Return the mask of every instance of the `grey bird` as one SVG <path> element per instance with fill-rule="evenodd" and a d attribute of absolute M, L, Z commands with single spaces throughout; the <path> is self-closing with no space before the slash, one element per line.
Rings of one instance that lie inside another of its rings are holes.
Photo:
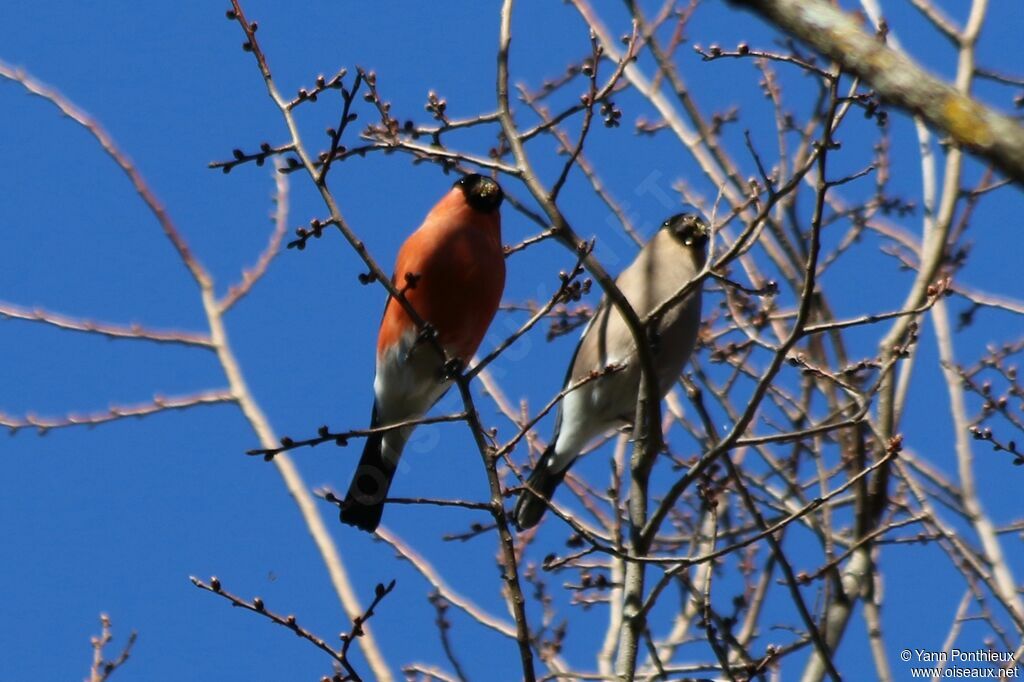
<path fill-rule="evenodd" d="M 540 521 L 554 492 L 579 454 L 591 439 L 618 426 L 631 424 L 634 418 L 640 382 L 640 372 L 634 339 L 623 318 L 605 296 L 583 333 L 570 364 L 564 384 L 568 387 L 611 365 L 622 365 L 618 371 L 608 373 L 569 392 L 559 404 L 554 433 L 549 446 L 539 459 L 516 503 L 513 519 L 520 530 L 531 528 Z M 710 233 L 707 223 L 695 213 L 681 213 L 668 219 L 616 280 L 617 286 L 642 322 L 703 270 Z M 701 319 L 701 291 L 699 285 L 665 311 L 655 323 L 652 346 L 660 396 L 664 397 L 680 374 L 695 346 Z"/>

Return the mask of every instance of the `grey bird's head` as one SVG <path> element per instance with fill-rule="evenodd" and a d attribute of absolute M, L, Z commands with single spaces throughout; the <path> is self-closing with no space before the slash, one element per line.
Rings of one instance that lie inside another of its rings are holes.
<path fill-rule="evenodd" d="M 675 240 L 685 247 L 694 251 L 703 259 L 707 244 L 710 238 L 710 227 L 698 213 L 685 212 L 670 217 L 662 224 L 662 228 L 668 230 Z"/>
<path fill-rule="evenodd" d="M 467 174 L 453 184 L 461 189 L 467 202 L 473 209 L 485 213 L 490 213 L 498 210 L 504 198 L 503 190 L 495 180 L 479 174 Z"/>

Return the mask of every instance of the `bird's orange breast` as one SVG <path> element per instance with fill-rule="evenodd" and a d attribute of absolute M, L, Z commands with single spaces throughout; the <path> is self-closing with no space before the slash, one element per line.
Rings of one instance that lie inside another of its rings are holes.
<path fill-rule="evenodd" d="M 394 283 L 422 319 L 437 329 L 440 341 L 449 352 L 467 362 L 476 351 L 499 305 L 505 283 L 505 262 L 500 233 L 500 217 L 497 212 L 486 214 L 475 210 L 467 204 L 460 188 L 453 188 L 429 213 L 422 226 L 407 239 L 399 251 L 394 272 Z M 388 299 L 378 338 L 378 354 L 394 345 L 406 333 L 416 328 L 398 300 Z M 408 284 L 407 274 L 416 281 L 413 285 Z"/>

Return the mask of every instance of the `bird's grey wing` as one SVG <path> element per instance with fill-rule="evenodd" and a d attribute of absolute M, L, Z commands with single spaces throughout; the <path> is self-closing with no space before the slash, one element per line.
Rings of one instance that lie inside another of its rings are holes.
<path fill-rule="evenodd" d="M 562 387 L 563 391 L 572 384 L 587 376 L 595 368 L 588 364 L 591 353 L 588 349 L 584 351 L 581 359 L 581 351 L 588 342 L 592 329 L 607 324 L 607 299 L 602 298 L 594 314 L 584 328 L 568 364 Z M 562 404 L 560 403 L 556 412 L 556 418 L 551 442 L 556 442 L 561 429 L 563 416 Z"/>

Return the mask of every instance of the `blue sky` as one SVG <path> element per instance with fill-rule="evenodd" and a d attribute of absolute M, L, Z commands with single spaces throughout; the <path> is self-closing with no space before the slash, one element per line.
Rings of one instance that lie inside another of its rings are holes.
<path fill-rule="evenodd" d="M 236 594 L 258 595 L 326 637 L 347 627 L 317 554 L 272 467 L 242 453 L 258 442 L 236 408 L 224 404 L 106 425 L 0 438 L 0 586 L 0 680 L 67 680 L 85 676 L 100 611 L 111 614 L 118 636 L 137 628 L 141 637 L 121 679 L 312 680 L 329 671 L 329 661 L 308 644 L 191 586 L 186 577 L 216 575 Z M 137 164 L 223 292 L 256 259 L 270 232 L 272 177 L 268 169 L 245 166 L 226 176 L 205 166 L 238 148 L 285 141 L 285 131 L 235 24 L 225 21 L 220 3 L 40 2 L 9 0 L 0 5 L 0 59 L 25 68 L 96 117 Z M 93 139 L 42 101 L 3 81 L 0 90 L 5 133 L 0 137 L 0 301 L 106 321 L 202 331 L 205 323 L 197 291 L 150 214 Z M 356 281 L 363 265 L 336 234 L 280 255 L 263 281 L 228 317 L 228 332 L 253 392 L 279 434 L 310 435 L 320 424 L 359 429 L 370 416 L 373 344 L 384 292 Z M 424 121 L 427 90 L 446 96 L 453 117 L 492 109 L 498 4 L 492 2 L 352 4 L 246 1 L 279 85 L 288 93 L 344 66 L 372 68 L 397 117 Z M 0 413 L 62 415 L 225 386 L 219 366 L 208 351 L 98 338 L 16 321 L 0 322 Z M 373 155 L 335 168 L 331 186 L 346 216 L 386 270 L 399 244 L 453 181 L 430 164 L 412 165 L 407 157 Z M 399 580 L 373 622 L 390 661 L 442 662 L 425 582 L 386 547 L 336 522 L 326 505 L 325 513 L 364 601 L 378 581 Z M 632 123 L 638 115 L 653 116 L 639 101 L 623 98 L 623 128 L 596 130 L 587 150 L 646 235 L 665 217 L 666 208 L 641 186 L 650 181 L 667 193 L 680 176 L 706 195 L 714 196 L 678 143 L 664 136 L 635 138 Z M 886 622 L 896 646 L 938 646 L 962 592 L 951 566 L 935 548 L 901 548 L 888 573 Z M 504 618 L 490 537 L 463 544 L 436 540 L 477 520 L 469 511 L 391 508 L 384 522 L 443 563 L 448 582 Z M 411 444 L 393 494 L 484 498 L 487 486 L 466 429 L 449 424 L 426 430 Z M 522 2 L 514 23 L 513 80 L 537 84 L 588 52 L 587 30 L 569 5 Z M 962 279 L 996 293 L 1019 294 L 1021 192 L 1008 189 L 980 205 L 973 252 Z M 704 63 L 684 46 L 682 68 L 708 111 L 739 105 L 744 115 L 730 139 L 735 157 L 742 158 L 742 128 L 772 149 L 773 121 L 748 62 Z M 545 343 L 539 328 L 494 365 L 508 396 L 528 396 L 535 410 L 557 391 L 575 339 Z M 839 316 L 890 310 L 910 279 L 879 255 L 839 266 L 827 278 Z M 932 416 L 946 407 L 930 335 L 926 332 L 908 427 L 910 445 L 946 471 L 954 470 L 949 426 Z M 613 230 L 606 211 L 574 173 L 562 204 L 579 233 L 599 237 L 597 254 L 614 273 L 632 259 L 632 247 Z M 550 241 L 510 260 L 506 300 L 546 299 L 573 258 Z M 489 679 L 515 679 L 515 648 L 453 611 L 454 636 L 471 675 Z M 712 1 L 700 6 L 688 31 L 693 42 L 771 46 L 772 33 L 751 16 Z M 978 57 L 983 65 L 1019 71 L 1020 11 L 1013 0 L 994 0 Z M 979 481 L 999 522 L 1017 517 L 1021 472 L 978 447 Z M 947 78 L 956 64 L 940 42 L 902 2 L 889 2 L 890 21 L 908 48 Z M 308 484 L 345 486 L 358 449 L 323 448 L 295 453 Z M 912 128 L 906 117 L 893 115 L 894 189 L 914 197 L 921 182 Z M 974 359 L 987 343 L 1019 335 L 1020 319 L 982 312 L 978 323 L 957 337 L 958 353 Z M 565 655 L 582 663 L 602 623 L 576 612 Z M 324 216 L 325 208 L 306 182 L 294 176 L 291 225 Z M 838 659 L 853 680 L 870 672 L 863 633 L 846 642 Z M 303 134 L 318 144 L 337 113 L 332 100 L 302 113 Z M 836 172 L 857 170 L 871 159 L 856 143 L 869 123 L 853 122 Z M 538 228 L 506 209 L 503 239 L 514 244 Z M 550 182 L 560 168 L 547 141 L 537 145 L 541 174 Z M 598 3 L 616 34 L 629 30 L 619 4 Z M 484 345 L 498 343 L 522 318 L 502 315 Z M 1006 109 L 1010 91 L 982 83 L 977 91 L 991 103 Z M 561 547 L 565 528 L 548 527 L 544 546 Z M 513 431 L 488 404 L 483 414 L 508 437 Z M 1018 570 L 1024 563 L 1020 543 L 1006 543 Z M 607 464 L 592 457 L 584 470 L 600 477 Z M 789 75 L 795 106 L 809 97 Z M 463 143 L 486 151 L 486 140 L 473 132 Z M 858 356 L 871 355 L 875 336 L 866 334 Z M 903 226 L 917 234 L 920 216 L 909 216 Z"/>

